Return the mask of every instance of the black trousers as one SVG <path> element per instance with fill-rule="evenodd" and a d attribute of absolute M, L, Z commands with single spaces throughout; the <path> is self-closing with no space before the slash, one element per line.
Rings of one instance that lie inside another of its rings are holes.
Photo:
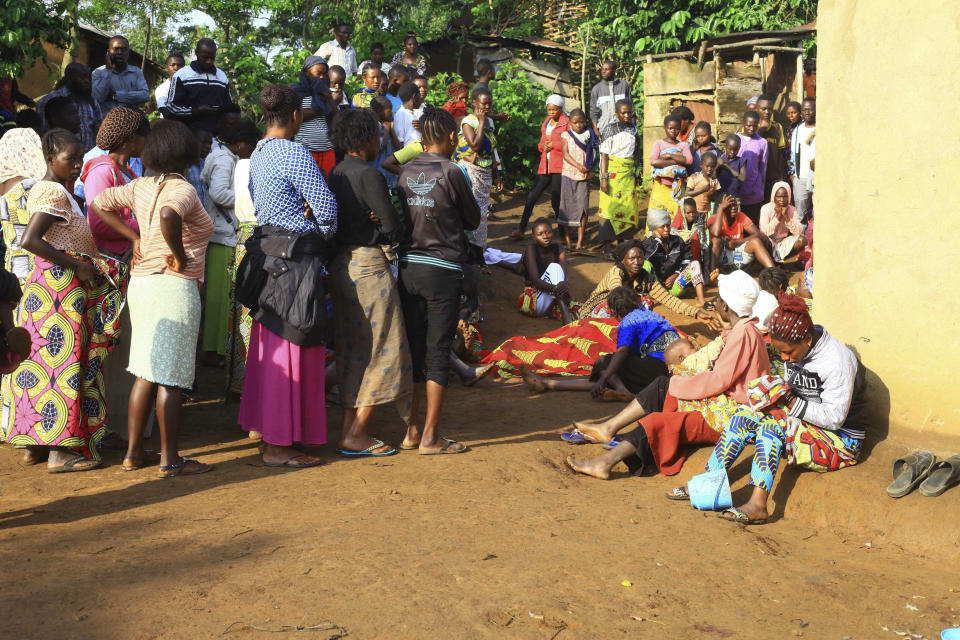
<path fill-rule="evenodd" d="M 648 355 L 642 357 L 630 354 L 622 364 L 617 372 L 618 376 L 628 390 L 633 393 L 643 390 L 653 381 L 662 377 L 667 377 L 668 371 L 663 361 Z M 599 357 L 594 364 L 589 378 L 593 381 L 598 380 L 601 372 L 609 366 L 614 354 L 608 354 Z"/>
<path fill-rule="evenodd" d="M 450 360 L 449 355 L 458 324 L 458 311 L 463 273 L 435 266 L 415 263 L 400 263 L 399 288 L 413 368 L 413 376 L 415 383 L 429 380 L 446 387 L 449 381 Z"/>
<path fill-rule="evenodd" d="M 527 197 L 519 225 L 520 231 L 525 231 L 532 213 L 533 209 L 543 192 L 549 187 L 551 188 L 551 203 L 555 216 L 558 214 L 560 205 L 561 191 L 561 174 L 538 174 L 535 182 Z"/>

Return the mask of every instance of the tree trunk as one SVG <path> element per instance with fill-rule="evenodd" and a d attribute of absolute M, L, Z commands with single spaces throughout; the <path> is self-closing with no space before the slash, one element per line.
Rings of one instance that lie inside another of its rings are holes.
<path fill-rule="evenodd" d="M 152 27 L 152 20 L 150 15 L 148 15 L 144 49 L 142 53 L 142 58 L 140 68 L 142 72 L 145 68 L 145 65 L 149 55 Z"/>

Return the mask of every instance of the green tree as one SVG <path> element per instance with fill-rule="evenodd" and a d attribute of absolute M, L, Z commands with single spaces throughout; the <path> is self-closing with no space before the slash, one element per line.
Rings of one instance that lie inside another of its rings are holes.
<path fill-rule="evenodd" d="M 47 58 L 44 46 L 45 42 L 65 49 L 73 45 L 71 30 L 76 24 L 77 0 L 62 0 L 55 2 L 31 0 L 4 0 L 0 5 L 0 24 L 4 25 L 2 38 L 0 38 L 0 75 L 18 76 L 38 58 L 46 62 Z"/>

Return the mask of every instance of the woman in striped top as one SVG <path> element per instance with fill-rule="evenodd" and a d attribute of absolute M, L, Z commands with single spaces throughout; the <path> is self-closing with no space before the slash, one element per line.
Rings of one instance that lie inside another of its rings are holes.
<path fill-rule="evenodd" d="M 185 125 L 174 120 L 165 119 L 155 123 L 148 134 L 142 157 L 144 166 L 160 175 L 135 180 L 122 186 L 105 190 L 91 203 L 91 208 L 101 220 L 133 244 L 134 258 L 128 295 L 132 329 L 129 371 L 137 377 L 129 400 L 129 446 L 123 465 L 124 470 L 137 470 L 155 461 L 160 462 L 158 475 L 163 478 L 197 474 L 212 470 L 211 466 L 179 455 L 178 444 L 182 390 L 192 388 L 195 372 L 195 353 L 201 318 L 201 306 L 198 286 L 204 275 L 206 250 L 213 231 L 213 223 L 203 207 L 195 190 L 184 177 L 184 171 L 199 160 L 198 141 Z M 154 460 L 143 448 L 143 429 L 148 416 L 153 392 L 158 386 L 156 407 L 161 435 L 161 452 L 158 460 Z M 139 221 L 139 233 L 127 226 L 117 212 L 125 208 L 133 209 Z"/>
<path fill-rule="evenodd" d="M 333 120 L 339 112 L 330 93 L 327 81 L 328 67 L 327 63 L 321 56 L 309 56 L 304 62 L 300 75 L 299 82 L 291 86 L 301 100 L 300 104 L 303 121 L 294 139 L 309 151 L 324 175 L 328 175 L 337 162 L 330 136 Z"/>

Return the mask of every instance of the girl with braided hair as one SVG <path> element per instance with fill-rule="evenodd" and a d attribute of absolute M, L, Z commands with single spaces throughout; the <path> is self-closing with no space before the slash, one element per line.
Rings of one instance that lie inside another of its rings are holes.
<path fill-rule="evenodd" d="M 769 319 L 769 330 L 772 346 L 778 350 L 784 363 L 784 377 L 763 378 L 749 385 L 750 407 L 741 407 L 724 430 L 707 464 L 708 471 L 730 468 L 746 444 L 754 441 L 755 450 L 751 472 L 752 496 L 745 504 L 727 509 L 719 514 L 722 518 L 744 524 L 760 524 L 769 517 L 767 502 L 778 466 L 781 452 L 785 449 L 788 463 L 820 472 L 832 471 L 856 464 L 860 456 L 866 427 L 862 414 L 865 405 L 863 368 L 851 350 L 831 335 L 821 326 L 813 324 L 802 298 L 782 292 L 777 296 L 779 306 Z M 678 488 L 667 495 L 674 500 L 688 498 L 686 489 Z M 786 392 L 781 398 L 773 390 L 782 387 Z"/>
<path fill-rule="evenodd" d="M 447 89 L 447 93 L 448 101 L 441 108 L 451 113 L 458 122 L 468 115 L 466 100 L 469 94 L 469 85 L 465 82 L 452 82 Z"/>

